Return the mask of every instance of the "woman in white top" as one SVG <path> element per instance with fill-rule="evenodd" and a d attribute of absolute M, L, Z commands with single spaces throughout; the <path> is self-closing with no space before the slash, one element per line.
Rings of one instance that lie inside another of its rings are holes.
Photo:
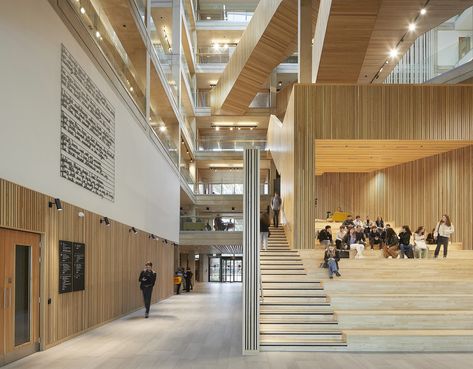
<path fill-rule="evenodd" d="M 437 224 L 435 229 L 434 236 L 437 242 L 437 245 L 434 256 L 437 258 L 440 251 L 440 248 L 443 244 L 443 256 L 445 259 L 447 255 L 448 245 L 450 237 L 454 232 L 454 227 L 448 215 L 444 214 L 441 219 Z"/>
<path fill-rule="evenodd" d="M 340 250 L 342 249 L 343 241 L 344 238 L 347 232 L 347 231 L 346 227 L 342 226 L 340 226 L 339 230 L 336 235 L 336 248 Z"/>
<path fill-rule="evenodd" d="M 428 248 L 425 239 L 425 230 L 424 226 L 420 226 L 416 231 L 414 234 L 415 248 L 415 253 L 417 258 L 427 258 L 428 254 Z"/>

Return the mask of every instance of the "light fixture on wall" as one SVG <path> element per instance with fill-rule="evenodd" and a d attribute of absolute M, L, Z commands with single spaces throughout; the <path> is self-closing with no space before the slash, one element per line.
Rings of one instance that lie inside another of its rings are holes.
<path fill-rule="evenodd" d="M 55 205 L 58 211 L 62 211 L 63 209 L 61 202 L 59 198 L 55 198 L 54 201 L 55 202 L 49 201 L 48 205 L 50 209 L 51 207 L 52 209 L 53 205 Z"/>
<path fill-rule="evenodd" d="M 79 211 L 78 214 L 79 218 L 84 218 L 85 217 L 85 213 L 81 211 Z"/>
<path fill-rule="evenodd" d="M 138 232 L 135 227 L 131 227 L 129 230 L 129 232 L 133 232 L 135 234 L 139 233 Z"/>
<path fill-rule="evenodd" d="M 166 239 L 164 239 L 164 243 L 167 244 L 168 244 L 168 240 Z"/>
<path fill-rule="evenodd" d="M 100 219 L 100 224 L 104 224 L 103 223 L 107 226 L 110 226 L 111 223 L 108 217 L 104 217 Z"/>
<path fill-rule="evenodd" d="M 157 238 L 154 234 L 150 234 L 148 237 L 153 240 L 156 240 Z"/>

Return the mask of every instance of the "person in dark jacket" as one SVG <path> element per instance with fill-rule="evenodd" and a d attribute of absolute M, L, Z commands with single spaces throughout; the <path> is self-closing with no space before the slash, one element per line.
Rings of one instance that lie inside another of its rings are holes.
<path fill-rule="evenodd" d="M 378 216 L 375 222 L 376 226 L 379 228 L 384 229 L 385 226 L 384 221 L 382 217 Z"/>
<path fill-rule="evenodd" d="M 333 274 L 334 274 L 338 277 L 342 276 L 339 272 L 338 263 L 340 259 L 339 254 L 339 250 L 336 249 L 334 245 L 329 245 L 327 249 L 325 250 L 324 259 L 326 264 L 328 268 L 329 278 L 333 280 Z"/>
<path fill-rule="evenodd" d="M 380 251 L 383 247 L 382 230 L 378 229 L 376 225 L 372 225 L 369 233 L 368 236 L 371 249 L 374 249 L 374 245 L 378 245 Z"/>
<path fill-rule="evenodd" d="M 411 240 L 412 233 L 408 225 L 403 225 L 402 230 L 399 234 L 400 256 L 400 258 L 404 258 L 406 255 L 409 259 L 414 257 L 413 250 L 410 240 Z"/>
<path fill-rule="evenodd" d="M 139 279 L 140 285 L 140 289 L 142 290 L 145 308 L 145 318 L 148 318 L 149 315 L 152 291 L 156 281 L 156 273 L 152 269 L 152 262 L 148 261 L 145 265 L 145 269 L 140 273 Z"/>
<path fill-rule="evenodd" d="M 318 235 L 318 239 L 323 246 L 326 247 L 330 244 L 334 243 L 333 242 L 331 227 L 330 225 L 326 225 L 325 228 L 320 231 Z"/>
<path fill-rule="evenodd" d="M 190 291 L 192 288 L 192 280 L 193 274 L 190 269 L 191 268 L 187 267 L 185 273 L 184 271 L 185 287 L 186 292 L 190 292 Z"/>
<path fill-rule="evenodd" d="M 342 224 L 343 226 L 348 228 L 349 227 L 354 227 L 354 223 L 352 215 L 348 215 L 344 222 Z"/>
<path fill-rule="evenodd" d="M 386 237 L 385 244 L 383 247 L 383 254 L 385 258 L 397 258 L 398 256 L 399 245 L 399 241 L 397 236 L 395 232 L 392 228 L 387 228 L 386 231 Z"/>
<path fill-rule="evenodd" d="M 270 233 L 269 229 L 270 225 L 269 213 L 262 213 L 260 217 L 260 240 L 261 244 L 260 249 L 267 251 L 268 245 L 268 240 Z"/>

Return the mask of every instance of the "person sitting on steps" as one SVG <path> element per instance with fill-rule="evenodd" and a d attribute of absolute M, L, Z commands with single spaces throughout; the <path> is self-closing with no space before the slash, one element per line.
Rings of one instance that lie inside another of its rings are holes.
<path fill-rule="evenodd" d="M 425 230 L 424 226 L 420 226 L 416 231 L 414 234 L 415 250 L 415 256 L 418 258 L 427 258 L 429 250 L 425 240 Z"/>
<path fill-rule="evenodd" d="M 325 228 L 320 231 L 318 235 L 318 239 L 320 242 L 320 244 L 326 248 L 329 245 L 333 243 L 333 241 L 331 227 L 330 225 L 326 225 Z"/>
<path fill-rule="evenodd" d="M 364 244 L 364 236 L 362 232 L 356 232 L 355 228 L 351 228 L 349 232 L 345 236 L 343 240 L 344 243 L 351 249 L 355 249 L 356 253 L 355 258 L 363 258 Z"/>
<path fill-rule="evenodd" d="M 383 247 L 383 254 L 385 258 L 397 258 L 399 254 L 399 241 L 397 236 L 395 232 L 392 228 L 387 228 L 386 231 L 386 237 L 385 244 Z"/>
<path fill-rule="evenodd" d="M 380 251 L 383 247 L 382 232 L 378 229 L 376 225 L 372 225 L 370 231 L 368 235 L 370 245 L 372 250 L 374 249 L 374 245 L 378 245 Z"/>
<path fill-rule="evenodd" d="M 411 244 L 410 242 L 412 234 L 411 230 L 410 230 L 409 226 L 405 225 L 402 227 L 402 231 L 399 234 L 400 253 L 400 257 L 401 259 L 406 257 L 408 258 L 412 258 L 414 257 L 413 253 L 413 249 Z"/>
<path fill-rule="evenodd" d="M 336 235 L 336 241 L 335 241 L 337 250 L 341 250 L 344 249 L 343 239 L 347 233 L 347 229 L 343 226 L 344 225 L 340 226 L 339 230 Z"/>
<path fill-rule="evenodd" d="M 335 245 L 329 245 L 324 254 L 324 259 L 328 269 L 329 278 L 333 280 L 333 274 L 334 274 L 338 277 L 342 276 L 339 272 L 338 262 L 340 261 L 339 252 L 334 246 Z"/>

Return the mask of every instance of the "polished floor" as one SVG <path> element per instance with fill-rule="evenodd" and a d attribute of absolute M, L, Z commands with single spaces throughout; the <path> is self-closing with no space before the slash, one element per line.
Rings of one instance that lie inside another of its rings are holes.
<path fill-rule="evenodd" d="M 329 369 L 419 369 L 472 368 L 473 354 L 452 353 L 446 354 L 399 354 L 365 353 L 361 354 L 345 353 L 274 353 L 268 352 L 246 357 L 241 356 L 241 284 L 199 284 L 194 292 L 181 294 L 153 306 L 149 320 L 143 318 L 143 311 L 137 312 L 73 339 L 44 352 L 38 353 L 4 367 L 10 369 L 87 369 L 146 369 L 150 368 L 169 369 L 185 368 L 190 369 L 238 369 L 243 368 L 308 369 L 320 368 Z"/>

